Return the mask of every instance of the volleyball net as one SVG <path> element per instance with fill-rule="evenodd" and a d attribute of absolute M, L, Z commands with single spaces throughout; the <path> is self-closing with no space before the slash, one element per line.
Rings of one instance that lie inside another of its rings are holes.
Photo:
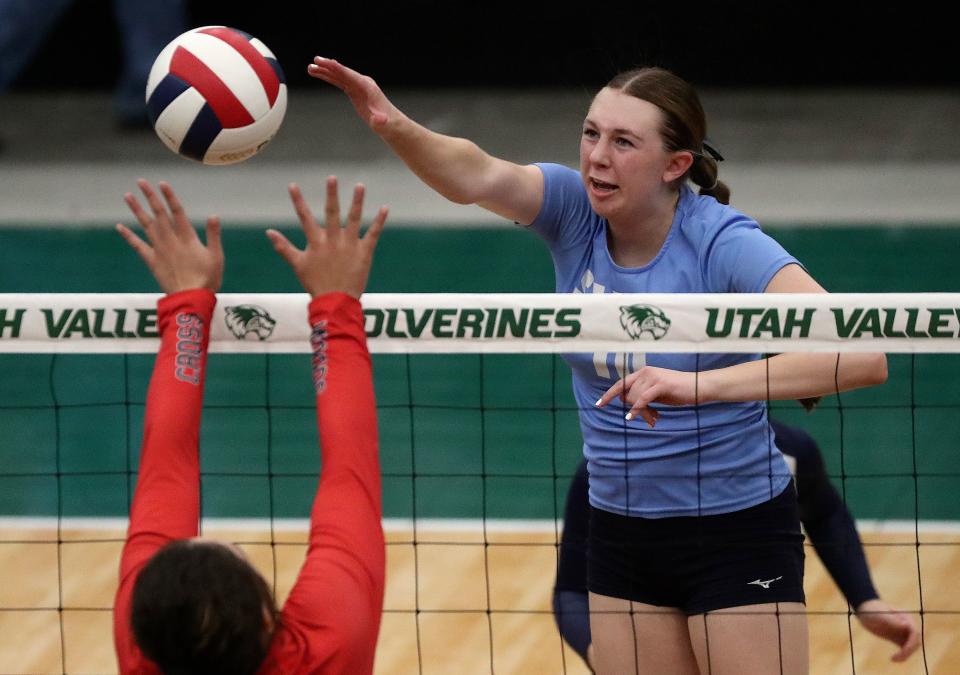
<path fill-rule="evenodd" d="M 388 553 L 388 585 L 377 662 L 377 673 L 588 672 L 559 636 L 550 608 L 567 489 L 581 456 L 582 441 L 564 353 L 591 353 L 597 372 L 615 378 L 640 367 L 648 353 L 887 352 L 890 380 L 880 387 L 825 397 L 811 415 L 793 401 L 769 401 L 770 417 L 804 428 L 818 441 L 832 482 L 858 521 L 876 585 L 883 599 L 915 616 L 923 629 L 922 651 L 892 673 L 945 673 L 960 657 L 952 636 L 960 630 L 960 599 L 952 580 L 960 561 L 960 386 L 960 294 L 738 295 L 368 294 L 363 298 L 366 330 L 374 361 Z M 155 294 L 0 294 L 0 566 L 0 673 L 113 673 L 111 611 L 119 555 L 136 476 L 146 391 L 158 343 Z M 239 543 L 284 600 L 304 555 L 309 514 L 319 470 L 305 294 L 220 294 L 213 322 L 201 438 L 203 534 Z M 808 548 L 807 586 L 813 672 L 886 672 L 891 646 L 860 630 L 849 608 Z M 834 659 L 817 667 L 818 651 Z"/>

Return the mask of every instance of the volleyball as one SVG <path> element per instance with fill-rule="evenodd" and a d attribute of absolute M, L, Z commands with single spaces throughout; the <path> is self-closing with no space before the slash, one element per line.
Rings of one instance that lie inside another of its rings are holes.
<path fill-rule="evenodd" d="M 187 31 L 170 42 L 157 56 L 149 74 L 146 91 L 146 107 L 154 130 L 167 147 L 185 157 L 212 165 L 232 164 L 250 158 L 265 147 L 278 131 L 286 111 L 287 93 L 283 72 L 276 58 L 263 42 L 244 32 L 223 26 L 206 26 Z"/>

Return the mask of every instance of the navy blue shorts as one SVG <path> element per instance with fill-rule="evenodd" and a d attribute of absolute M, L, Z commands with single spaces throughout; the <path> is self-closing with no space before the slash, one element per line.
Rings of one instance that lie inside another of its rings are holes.
<path fill-rule="evenodd" d="M 591 507 L 589 535 L 588 588 L 593 593 L 664 607 L 677 608 L 690 615 L 739 606 L 777 602 L 805 602 L 803 587 L 804 551 L 795 489 L 792 482 L 781 494 L 771 500 L 743 510 L 719 515 L 654 519 L 623 516 Z"/>

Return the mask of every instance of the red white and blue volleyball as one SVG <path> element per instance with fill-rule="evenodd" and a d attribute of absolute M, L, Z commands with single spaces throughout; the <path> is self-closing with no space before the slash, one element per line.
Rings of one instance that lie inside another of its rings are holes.
<path fill-rule="evenodd" d="M 206 26 L 187 31 L 170 42 L 157 56 L 149 75 L 146 92 L 147 111 L 156 133 L 169 148 L 180 155 L 208 164 L 220 165 L 236 163 L 250 158 L 266 146 L 278 131 L 286 111 L 287 91 L 283 72 L 276 58 L 263 42 L 245 32 L 222 26 Z"/>

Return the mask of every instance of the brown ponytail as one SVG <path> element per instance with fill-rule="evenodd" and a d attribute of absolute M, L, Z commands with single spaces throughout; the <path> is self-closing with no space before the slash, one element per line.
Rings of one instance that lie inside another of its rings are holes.
<path fill-rule="evenodd" d="M 718 178 L 718 162 L 712 157 L 701 154 L 695 154 L 693 163 L 688 172 L 688 177 L 692 182 L 700 187 L 699 194 L 714 197 L 719 203 L 729 204 L 730 196 L 730 188 Z"/>

